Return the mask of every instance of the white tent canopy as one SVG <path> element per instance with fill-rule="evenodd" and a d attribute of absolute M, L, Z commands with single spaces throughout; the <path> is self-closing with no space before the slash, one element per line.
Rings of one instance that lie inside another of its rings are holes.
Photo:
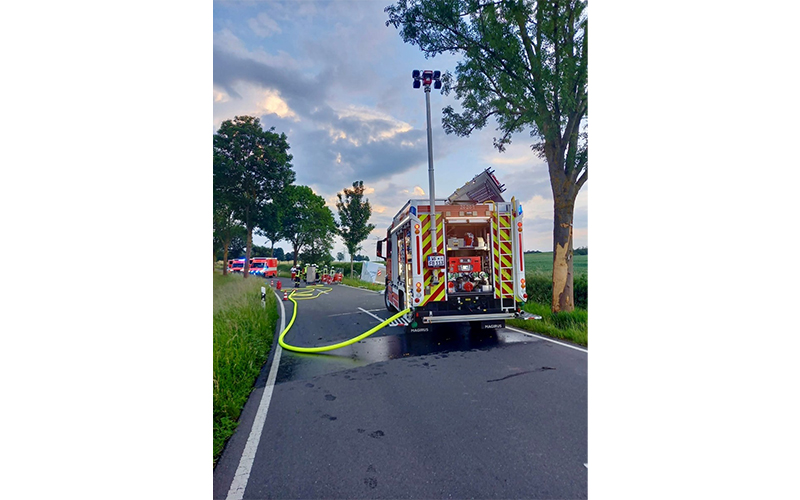
<path fill-rule="evenodd" d="M 385 284 L 386 272 L 385 265 L 375 262 L 364 261 L 362 267 L 361 280 L 373 283 Z"/>

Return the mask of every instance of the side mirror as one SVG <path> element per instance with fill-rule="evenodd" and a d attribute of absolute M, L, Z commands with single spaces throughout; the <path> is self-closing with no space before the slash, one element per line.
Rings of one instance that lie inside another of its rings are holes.
<path fill-rule="evenodd" d="M 383 240 L 381 240 L 377 242 L 376 247 L 376 256 L 380 258 L 385 258 L 383 255 L 382 248 Z"/>

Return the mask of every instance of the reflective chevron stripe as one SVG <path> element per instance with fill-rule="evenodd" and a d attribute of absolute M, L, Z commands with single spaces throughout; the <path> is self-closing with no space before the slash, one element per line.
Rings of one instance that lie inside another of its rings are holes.
<path fill-rule="evenodd" d="M 493 243 L 492 247 L 494 264 L 494 298 L 513 298 L 513 272 L 511 230 L 511 214 L 499 214 L 499 227 L 497 214 L 491 219 L 492 223 Z"/>
<path fill-rule="evenodd" d="M 427 257 L 434 253 L 444 254 L 444 234 L 443 215 L 439 213 L 436 214 L 437 247 L 435 252 L 432 248 L 430 229 L 430 213 L 421 213 L 417 215 L 422 224 L 423 244 L 422 252 L 423 266 L 427 261 Z M 433 271 L 426 267 L 424 270 L 424 285 L 426 288 L 430 287 L 430 293 L 426 294 L 422 305 L 432 301 L 440 301 L 445 299 L 446 281 L 444 277 L 440 278 L 440 282 L 437 286 L 432 284 Z M 443 274 L 446 275 L 444 269 Z"/>

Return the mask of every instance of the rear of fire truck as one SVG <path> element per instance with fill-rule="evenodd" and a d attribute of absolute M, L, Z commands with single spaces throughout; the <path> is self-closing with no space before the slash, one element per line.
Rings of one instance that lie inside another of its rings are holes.
<path fill-rule="evenodd" d="M 447 199 L 436 200 L 433 212 L 429 200 L 409 200 L 395 217 L 385 239 L 379 242 L 377 256 L 386 259 L 387 272 L 385 300 L 388 310 L 411 309 L 407 327 L 410 332 L 430 332 L 438 323 L 469 322 L 473 327 L 491 329 L 504 327 L 506 319 L 524 316 L 521 307 L 526 300 L 522 229 L 523 207 L 513 198 L 507 203 L 501 195 L 503 188 L 488 168 Z M 431 234 L 432 212 L 438 241 L 433 244 Z"/>

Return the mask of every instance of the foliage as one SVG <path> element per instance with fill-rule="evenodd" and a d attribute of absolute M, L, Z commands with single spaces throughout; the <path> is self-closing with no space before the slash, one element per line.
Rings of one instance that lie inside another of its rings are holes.
<path fill-rule="evenodd" d="M 214 137 L 214 188 L 220 199 L 230 207 L 234 216 L 244 224 L 247 229 L 247 258 L 251 257 L 252 233 L 262 209 L 290 184 L 294 181 L 295 175 L 291 168 L 292 155 L 288 153 L 289 146 L 286 135 L 274 133 L 274 127 L 263 131 L 259 119 L 251 116 L 237 116 L 232 120 L 224 120 Z"/>
<path fill-rule="evenodd" d="M 253 245 L 252 248 L 252 256 L 255 257 L 269 257 L 270 255 L 270 248 L 269 248 L 262 246 L 257 245 Z"/>
<path fill-rule="evenodd" d="M 215 189 L 213 196 L 214 200 L 213 223 L 213 243 L 215 260 L 223 260 L 225 266 L 229 257 L 230 248 L 234 237 L 238 232 L 241 227 L 236 221 L 230 208 Z M 226 267 L 223 266 L 223 273 L 227 273 Z"/>
<path fill-rule="evenodd" d="M 262 307 L 260 297 L 261 281 L 244 279 L 237 275 L 223 276 L 215 271 L 213 279 L 213 454 L 216 461 L 227 440 L 235 431 L 241 410 L 249 395 L 263 363 L 267 360 L 277 320 L 277 312 L 274 295 L 267 293 L 266 308 Z"/>
<path fill-rule="evenodd" d="M 228 252 L 228 259 L 241 258 L 245 257 L 245 252 L 247 237 L 247 232 L 245 227 L 237 224 L 231 228 L 231 237 Z"/>
<path fill-rule="evenodd" d="M 307 247 L 314 253 L 316 248 L 321 248 L 322 241 L 329 240 L 336 230 L 336 225 L 331 210 L 325 205 L 325 201 L 322 197 L 317 195 L 307 186 L 296 186 L 292 185 L 287 187 L 284 195 L 287 207 L 285 215 L 282 219 L 283 227 L 281 237 L 291 243 L 293 247 L 293 258 Z"/>
<path fill-rule="evenodd" d="M 573 251 L 574 255 L 588 255 L 588 247 L 580 247 L 576 249 Z"/>
<path fill-rule="evenodd" d="M 362 255 L 355 255 L 352 260 L 355 262 L 359 262 L 368 261 L 370 260 L 368 256 Z"/>
<path fill-rule="evenodd" d="M 283 219 L 285 219 L 288 202 L 285 191 L 281 191 L 275 195 L 274 199 L 264 205 L 259 212 L 257 218 L 257 234 L 263 236 L 269 240 L 273 249 L 276 242 L 280 240 L 283 230 Z M 272 251 L 264 255 L 273 257 Z"/>
<path fill-rule="evenodd" d="M 546 304 L 550 303 L 552 295 L 552 281 L 550 273 L 541 271 L 526 271 L 526 292 L 528 295 L 528 301 L 536 302 L 542 304 Z M 584 273 L 574 275 L 573 286 L 575 305 L 584 309 L 588 308 L 588 275 Z"/>
<path fill-rule="evenodd" d="M 338 200 L 336 204 L 339 216 L 338 233 L 342 238 L 351 257 L 351 275 L 353 268 L 352 263 L 357 252 L 361 248 L 360 244 L 365 240 L 376 226 L 368 223 L 371 215 L 371 207 L 368 199 L 364 199 L 364 190 L 363 181 L 355 181 L 350 188 L 345 188 L 342 193 L 337 193 Z"/>
<path fill-rule="evenodd" d="M 356 277 L 360 276 L 362 271 L 363 266 L 363 262 L 353 262 L 353 272 Z M 334 268 L 340 268 L 345 269 L 352 263 L 348 262 L 338 261 L 333 263 Z M 347 273 L 344 274 L 347 275 Z"/>
<path fill-rule="evenodd" d="M 479 0 L 400 0 L 384 9 L 388 15 L 387 24 L 398 28 L 403 41 L 420 47 L 427 58 L 447 52 L 465 56 L 457 65 L 454 76 L 448 71 L 442 77 L 444 95 L 454 92 L 463 109 L 461 114 L 448 105 L 443 111 L 443 126 L 446 132 L 466 136 L 486 126 L 490 118 L 496 120 L 501 137 L 494 137 L 494 145 L 501 153 L 510 142 L 513 134 L 527 130 L 538 141 L 530 146 L 536 154 L 547 161 L 554 201 L 554 249 L 566 265 L 555 268 L 553 280 L 561 288 L 552 297 L 552 310 L 571 309 L 572 300 L 565 291 L 570 288 L 569 269 L 572 256 L 572 223 L 575 197 L 588 178 L 588 131 L 585 123 L 588 107 L 588 19 L 585 0 L 558 0 L 551 2 L 516 0 L 483 1 Z"/>
<path fill-rule="evenodd" d="M 334 260 L 330 253 L 333 245 L 330 232 L 326 234 L 318 234 L 309 239 L 303 250 L 300 254 L 300 260 L 305 263 L 329 264 Z"/>
<path fill-rule="evenodd" d="M 343 252 L 339 251 L 341 252 L 337 252 L 336 256 L 336 260 L 339 261 L 343 261 L 345 257 Z"/>
<path fill-rule="evenodd" d="M 283 248 L 279 247 L 277 247 L 273 249 L 274 254 L 271 256 L 273 257 L 280 261 L 285 260 L 285 256 Z"/>

